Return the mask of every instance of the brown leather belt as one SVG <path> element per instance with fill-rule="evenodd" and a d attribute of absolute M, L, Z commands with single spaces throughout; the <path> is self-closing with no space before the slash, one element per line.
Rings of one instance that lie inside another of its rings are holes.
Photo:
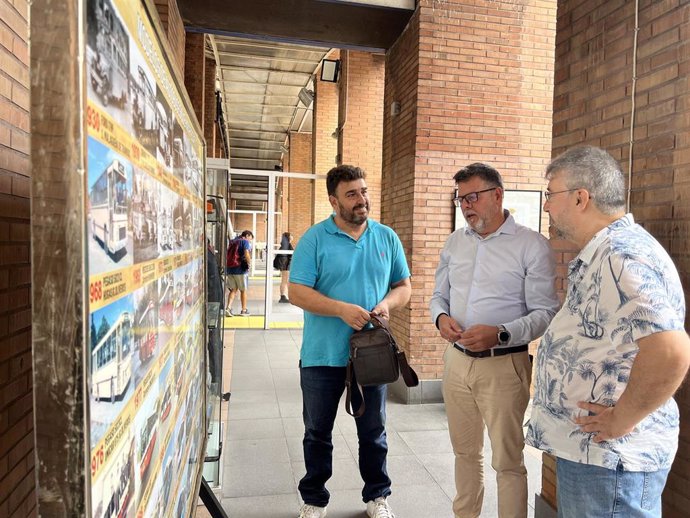
<path fill-rule="evenodd" d="M 474 358 L 483 358 L 504 355 L 514 353 L 523 352 L 528 350 L 528 344 L 510 347 L 494 348 L 478 352 L 476 352 L 463 348 L 456 343 L 453 343 L 454 348 L 467 355 Z"/>

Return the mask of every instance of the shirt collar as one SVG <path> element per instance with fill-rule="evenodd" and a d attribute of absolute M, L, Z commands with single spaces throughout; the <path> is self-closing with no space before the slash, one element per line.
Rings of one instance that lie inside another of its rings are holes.
<path fill-rule="evenodd" d="M 351 236 L 345 232 L 340 229 L 337 225 L 334 220 L 334 214 L 331 214 L 327 219 L 325 223 L 325 229 L 328 233 L 333 234 L 342 234 L 347 236 L 351 238 Z M 368 233 L 371 228 L 378 223 L 368 217 L 367 222 L 367 227 L 362 235 Z"/>
<path fill-rule="evenodd" d="M 465 225 L 464 231 L 466 235 L 472 235 L 479 239 L 488 239 L 494 236 L 498 235 L 502 233 L 512 235 L 516 234 L 517 230 L 517 225 L 514 219 L 509 210 L 505 209 L 504 208 L 503 212 L 505 219 L 503 224 L 493 233 L 483 238 L 474 230 L 472 229 L 470 225 Z"/>
<path fill-rule="evenodd" d="M 594 235 L 576 257 L 575 260 L 579 260 L 583 264 L 590 264 L 595 254 L 602 244 L 609 236 L 613 232 L 623 227 L 635 225 L 635 222 L 632 213 L 627 213 L 627 214 L 616 220 L 606 227 L 602 229 Z"/>

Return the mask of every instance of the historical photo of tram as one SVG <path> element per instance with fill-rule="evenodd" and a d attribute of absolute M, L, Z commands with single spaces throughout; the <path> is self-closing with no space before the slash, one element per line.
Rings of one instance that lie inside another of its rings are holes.
<path fill-rule="evenodd" d="M 188 188 L 195 196 L 200 197 L 202 196 L 202 179 L 201 164 L 196 152 L 191 145 L 189 139 L 185 138 L 184 141 L 185 164 L 184 169 L 184 178 L 185 184 Z"/>
<path fill-rule="evenodd" d="M 172 146 L 173 116 L 171 112 L 169 104 L 166 99 L 161 90 L 158 90 L 156 96 L 156 112 L 158 131 L 158 138 L 156 151 L 157 161 L 169 170 L 172 170 Z"/>
<path fill-rule="evenodd" d="M 161 184 L 160 189 L 158 220 L 158 244 L 160 255 L 165 256 L 173 254 L 176 249 L 176 238 L 174 228 L 174 219 L 173 212 L 179 198 L 178 194 Z"/>
<path fill-rule="evenodd" d="M 90 275 L 106 272 L 131 265 L 133 261 L 133 244 L 130 229 L 130 195 L 132 187 L 132 165 L 118 154 L 90 136 L 88 142 L 88 205 L 87 226 Z"/>
<path fill-rule="evenodd" d="M 151 155 L 155 157 L 158 139 L 158 124 L 156 100 L 157 86 L 153 75 L 138 48 L 133 45 L 130 57 L 130 70 L 129 93 L 131 101 L 131 130 L 134 136 L 139 142 Z"/>
<path fill-rule="evenodd" d="M 185 155 L 185 140 L 182 127 L 175 118 L 173 125 L 172 138 L 172 170 L 175 177 L 181 182 L 185 181 L 186 158 Z"/>
<path fill-rule="evenodd" d="M 88 96 L 104 109 L 108 111 L 119 124 L 125 125 L 127 114 L 127 108 L 129 81 L 129 56 L 130 42 L 128 33 L 119 15 L 110 0 L 97 0 L 87 2 L 87 40 L 86 55 Z"/>
<path fill-rule="evenodd" d="M 158 218 L 160 193 L 160 184 L 146 173 L 135 166 L 133 172 L 131 203 L 134 264 L 156 259 L 160 254 L 158 243 L 158 228 L 159 222 Z"/>
<path fill-rule="evenodd" d="M 95 446 L 105 432 L 122 410 L 133 393 L 133 321 L 134 311 L 132 295 L 128 295 L 92 313 L 90 317 L 90 330 L 89 383 L 91 406 L 91 446 Z"/>
<path fill-rule="evenodd" d="M 136 432 L 135 443 L 135 472 L 138 494 L 141 495 L 149 483 L 150 477 L 158 458 L 159 443 L 162 439 L 159 435 L 159 387 L 157 383 L 153 383 L 136 414 L 133 428 Z"/>
<path fill-rule="evenodd" d="M 191 206 L 188 199 L 179 195 L 173 208 L 173 225 L 174 241 L 173 248 L 175 252 L 188 251 L 191 247 Z"/>
<path fill-rule="evenodd" d="M 134 439 L 131 431 L 127 431 L 116 445 L 109 457 L 108 461 L 92 487 L 92 518 L 134 518 L 136 509 L 134 465 Z"/>

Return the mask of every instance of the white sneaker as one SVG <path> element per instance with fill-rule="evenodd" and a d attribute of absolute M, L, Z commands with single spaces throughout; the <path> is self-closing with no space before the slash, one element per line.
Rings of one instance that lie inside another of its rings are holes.
<path fill-rule="evenodd" d="M 386 497 L 380 497 L 372 501 L 367 502 L 367 515 L 371 518 L 396 518 L 391 508 L 387 502 Z"/>
<path fill-rule="evenodd" d="M 320 507 L 304 504 L 301 508 L 298 518 L 322 518 L 326 517 L 327 513 L 327 507 Z"/>

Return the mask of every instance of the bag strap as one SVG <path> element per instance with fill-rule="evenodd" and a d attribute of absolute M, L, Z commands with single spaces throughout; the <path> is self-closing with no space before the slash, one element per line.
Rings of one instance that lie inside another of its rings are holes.
<path fill-rule="evenodd" d="M 350 359 L 347 366 L 345 383 L 346 387 L 346 395 L 345 408 L 348 414 L 356 418 L 362 416 L 365 410 L 365 404 L 363 394 L 359 385 L 360 384 L 355 384 L 354 390 L 356 390 L 360 394 L 361 404 L 355 413 L 352 409 L 352 404 L 353 376 L 354 369 L 353 368 L 352 360 Z"/>
<path fill-rule="evenodd" d="M 398 362 L 402 376 L 406 386 L 411 387 L 417 386 L 419 383 L 417 374 L 408 363 L 404 351 L 399 348 L 390 330 L 387 319 L 373 313 L 370 313 L 371 321 L 373 325 L 384 329 L 390 337 L 395 351 L 396 358 Z"/>
<path fill-rule="evenodd" d="M 408 363 L 404 351 L 399 348 L 390 330 L 387 319 L 375 314 L 370 313 L 372 325 L 382 328 L 386 331 L 389 336 L 395 352 L 395 356 L 398 362 L 402 376 L 406 386 L 413 387 L 419 385 L 418 376 L 414 370 Z M 364 412 L 366 408 L 362 391 L 358 383 L 353 383 L 354 370 L 351 358 L 347 364 L 345 384 L 346 386 L 346 396 L 345 407 L 348 414 L 354 417 L 360 417 Z M 360 393 L 361 404 L 355 413 L 353 412 L 352 405 L 352 390 L 356 390 Z"/>

